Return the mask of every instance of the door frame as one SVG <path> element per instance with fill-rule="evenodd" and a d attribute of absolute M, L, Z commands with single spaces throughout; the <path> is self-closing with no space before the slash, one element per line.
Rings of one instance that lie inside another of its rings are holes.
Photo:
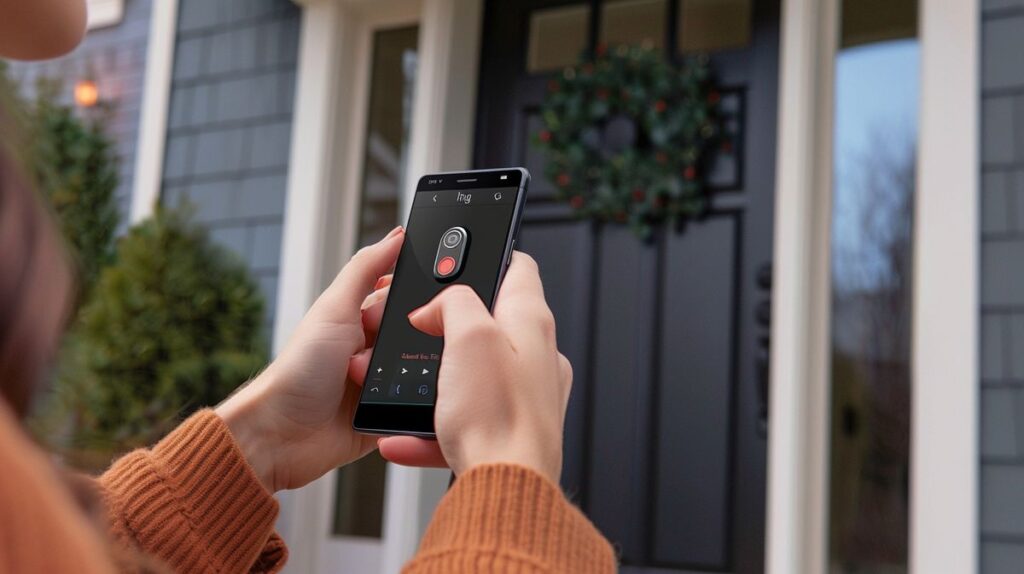
<path fill-rule="evenodd" d="M 921 98 L 913 234 L 914 246 L 910 511 L 910 572 L 971 573 L 978 568 L 978 353 L 979 49 L 979 0 L 919 0 L 919 36 L 921 60 Z M 830 245 L 833 91 L 840 0 L 785 0 L 783 4 L 776 192 L 775 253 L 776 282 L 773 295 L 766 570 L 771 574 L 810 574 L 828 571 L 829 357 Z"/>
<path fill-rule="evenodd" d="M 281 269 L 273 343 L 274 353 L 281 349 L 313 301 L 355 251 L 362 173 L 373 32 L 383 28 L 419 23 L 419 58 L 410 135 L 409 173 L 468 168 L 471 164 L 473 110 L 475 105 L 478 45 L 482 0 L 297 0 L 303 9 L 282 248 Z M 317 572 L 344 568 L 362 572 L 396 572 L 415 551 L 423 531 L 448 483 L 447 471 L 406 468 L 388 464 L 381 540 L 328 536 L 337 474 L 332 472 L 304 488 L 281 494 L 282 510 L 279 526 L 292 548 L 288 572 Z M 402 212 L 406 212 L 417 178 L 411 178 L 401 195 Z"/>
<path fill-rule="evenodd" d="M 911 541 L 911 571 L 973 572 L 977 564 L 977 236 L 978 166 L 977 61 L 979 53 L 977 1 L 919 0 L 922 71 L 922 98 L 914 237 L 915 249 Z M 783 0 L 775 222 L 773 307 L 767 509 L 766 570 L 772 574 L 821 572 L 827 566 L 828 379 L 830 194 L 820 192 L 831 189 L 831 114 L 838 0 Z M 343 177 L 332 158 L 350 158 L 361 148 L 362 132 L 352 127 L 356 107 L 348 74 L 355 64 L 356 13 L 372 6 L 420 6 L 420 62 L 410 140 L 409 173 L 470 168 L 482 0 L 296 0 L 304 8 L 274 345 L 279 350 L 317 294 L 352 252 L 360 166 Z M 381 571 L 394 571 L 410 556 L 439 496 L 436 476 L 418 470 L 389 467 Z M 334 483 L 322 481 L 283 496 L 282 528 L 293 549 L 290 571 L 315 572 L 317 535 L 326 529 Z M 941 137 L 952 128 L 964 137 L 950 142 Z M 345 214 L 344 221 L 326 217 L 328 212 Z M 940 379 L 948 384 L 926 386 L 925 381 Z M 402 197 L 409 202 L 413 183 Z M 937 307 L 948 312 L 928 314 Z"/>

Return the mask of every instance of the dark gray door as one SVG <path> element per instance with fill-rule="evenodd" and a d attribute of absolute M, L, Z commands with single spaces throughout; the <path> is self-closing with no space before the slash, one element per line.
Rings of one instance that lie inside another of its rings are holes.
<path fill-rule="evenodd" d="M 572 36 L 567 20 L 585 13 L 584 42 L 592 51 L 601 35 L 616 38 L 618 19 L 600 22 L 611 2 L 488 1 L 484 23 L 475 162 L 478 168 L 525 164 L 534 175 L 519 245 L 540 262 L 548 297 L 558 321 L 560 346 L 574 365 L 575 381 L 567 423 L 563 485 L 568 493 L 620 550 L 624 572 L 759 572 L 763 570 L 766 458 L 766 385 L 777 96 L 778 0 L 756 3 L 622 0 L 630 15 L 663 5 L 664 49 L 672 55 L 691 43 L 683 35 L 716 37 L 687 16 L 710 17 L 699 6 L 731 6 L 741 13 L 710 15 L 716 25 L 729 16 L 747 29 L 723 33 L 739 39 L 737 46 L 711 51 L 713 67 L 723 88 L 723 105 L 734 146 L 721 152 L 712 176 L 714 205 L 707 217 L 680 230 L 660 228 L 651 242 L 641 242 L 625 226 L 596 224 L 575 219 L 566 205 L 553 199 L 553 187 L 543 176 L 543 157 L 530 147 L 529 136 L 540 128 L 536 111 L 553 72 L 530 73 L 552 52 L 532 53 L 545 38 L 530 27 L 553 21 L 562 37 Z M 621 26 L 638 28 L 624 17 Z"/>

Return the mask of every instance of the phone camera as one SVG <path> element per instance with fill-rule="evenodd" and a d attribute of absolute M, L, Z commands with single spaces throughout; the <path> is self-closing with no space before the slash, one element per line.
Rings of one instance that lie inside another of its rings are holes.
<path fill-rule="evenodd" d="M 463 237 L 462 233 L 458 230 L 451 230 L 444 236 L 443 241 L 444 245 L 449 248 L 453 248 L 459 245 L 462 241 Z"/>

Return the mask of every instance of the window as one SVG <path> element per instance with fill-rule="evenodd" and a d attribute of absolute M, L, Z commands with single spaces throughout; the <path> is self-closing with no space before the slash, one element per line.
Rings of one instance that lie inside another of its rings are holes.
<path fill-rule="evenodd" d="M 882 3 L 843 1 L 841 31 L 835 69 L 831 299 L 831 418 L 829 546 L 831 572 L 907 572 L 908 554 L 911 387 L 910 370 L 912 299 L 912 223 L 916 159 L 919 59 L 915 21 L 906 21 L 905 14 L 916 14 L 916 1 Z"/>

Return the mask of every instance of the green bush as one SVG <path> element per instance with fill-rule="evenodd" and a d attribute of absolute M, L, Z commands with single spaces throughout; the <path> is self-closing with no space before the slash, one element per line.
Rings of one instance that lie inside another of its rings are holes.
<path fill-rule="evenodd" d="M 68 448 L 114 452 L 155 441 L 178 422 L 180 418 L 203 406 L 216 404 L 261 368 L 266 359 L 261 328 L 264 303 L 245 267 L 227 252 L 211 243 L 203 230 L 189 223 L 181 211 L 160 210 L 150 219 L 132 228 L 118 243 L 116 262 L 103 270 L 88 301 L 81 310 L 69 339 L 57 380 L 49 423 L 62 426 Z"/>
<path fill-rule="evenodd" d="M 27 106 L 27 158 L 31 172 L 40 190 L 50 201 L 58 218 L 64 236 L 78 265 L 80 285 L 85 296 L 94 284 L 102 268 L 111 262 L 114 236 L 119 222 L 115 193 L 118 183 L 117 159 L 111 142 L 104 132 L 103 123 L 106 114 L 100 113 L 87 120 L 77 117 L 71 107 L 57 103 L 59 85 L 51 82 L 39 82 L 37 99 Z"/>

